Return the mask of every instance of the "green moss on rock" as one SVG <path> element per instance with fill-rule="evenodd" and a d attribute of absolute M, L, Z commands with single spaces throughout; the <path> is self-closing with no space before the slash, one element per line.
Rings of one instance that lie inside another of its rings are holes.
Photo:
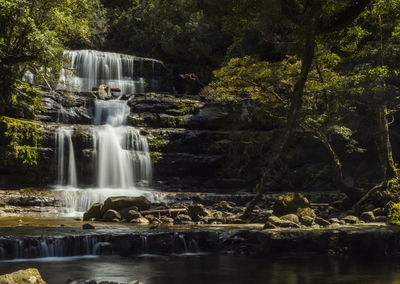
<path fill-rule="evenodd" d="M 388 224 L 399 225 L 400 225 L 400 203 L 397 203 L 393 204 L 390 210 L 388 217 Z"/>
<path fill-rule="evenodd" d="M 43 131 L 40 130 L 39 126 L 27 121 L 12 118 L 4 116 L 0 116 L 0 145 L 5 158 L 1 161 L 5 165 L 15 166 L 19 169 L 24 169 L 35 168 L 38 164 L 38 153 L 37 149 L 41 146 L 43 139 Z"/>

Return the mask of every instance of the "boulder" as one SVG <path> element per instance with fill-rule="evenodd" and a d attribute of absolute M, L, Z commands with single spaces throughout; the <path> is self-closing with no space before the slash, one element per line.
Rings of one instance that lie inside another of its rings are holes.
<path fill-rule="evenodd" d="M 279 218 L 283 221 L 290 221 L 294 223 L 299 223 L 299 219 L 297 215 L 293 214 L 289 214 L 282 216 Z"/>
<path fill-rule="evenodd" d="M 175 219 L 174 223 L 177 224 L 187 224 L 188 222 L 192 222 L 192 220 L 190 216 L 188 215 L 182 214 L 180 214 L 176 216 Z"/>
<path fill-rule="evenodd" d="M 46 284 L 46 283 L 42 278 L 38 270 L 34 268 L 30 268 L 25 270 L 20 270 L 9 274 L 1 275 L 0 278 L 0 283 L 3 284 L 25 284 L 23 283 L 30 284 Z"/>
<path fill-rule="evenodd" d="M 346 223 L 349 224 L 356 224 L 360 223 L 359 219 L 357 217 L 350 215 L 348 216 L 347 216 L 341 219 Z"/>
<path fill-rule="evenodd" d="M 376 208 L 373 210 L 372 211 L 375 217 L 380 216 L 385 216 L 385 209 L 380 207 L 378 208 Z"/>
<path fill-rule="evenodd" d="M 360 219 L 365 222 L 375 222 L 375 218 L 376 220 L 374 213 L 371 211 L 365 211 L 367 212 L 363 212 L 360 216 Z"/>
<path fill-rule="evenodd" d="M 263 228 L 264 229 L 274 229 L 278 227 L 272 223 L 268 221 L 267 224 L 266 222 Z"/>
<path fill-rule="evenodd" d="M 143 196 L 136 197 L 124 196 L 118 196 L 116 197 L 110 197 L 106 199 L 102 208 L 101 211 L 103 213 L 110 209 L 117 210 L 125 208 L 133 207 L 133 206 L 137 207 L 140 211 L 149 209 L 151 205 L 151 202 Z"/>
<path fill-rule="evenodd" d="M 110 221 L 114 222 L 116 220 L 120 220 L 121 218 L 121 216 L 116 210 L 110 209 L 103 214 L 102 219 L 102 220 L 106 221 Z"/>
<path fill-rule="evenodd" d="M 278 216 L 282 216 L 284 215 L 293 213 L 296 214 L 300 207 L 301 208 L 305 208 L 310 207 L 310 203 L 306 197 L 299 193 L 287 193 L 287 194 L 279 196 L 277 200 L 275 202 L 273 206 L 273 211 L 274 215 Z"/>
<path fill-rule="evenodd" d="M 161 216 L 160 220 L 161 220 L 162 223 L 167 224 L 172 224 L 174 223 L 174 219 L 172 218 L 170 218 L 166 216 Z"/>
<path fill-rule="evenodd" d="M 300 219 L 303 216 L 307 216 L 312 218 L 315 219 L 317 217 L 315 212 L 312 208 L 306 207 L 308 208 L 299 208 L 297 211 L 297 215 Z"/>
<path fill-rule="evenodd" d="M 233 202 L 225 201 L 221 201 L 221 202 L 216 204 L 215 207 L 217 210 L 224 211 L 232 211 L 236 206 L 237 205 Z"/>
<path fill-rule="evenodd" d="M 188 214 L 194 222 L 195 221 L 199 221 L 202 217 L 206 217 L 211 215 L 211 212 L 201 204 L 198 204 L 194 205 L 190 205 L 188 208 Z"/>
<path fill-rule="evenodd" d="M 96 228 L 92 225 L 87 223 L 82 225 L 82 229 L 86 230 L 89 229 L 94 229 Z"/>
<path fill-rule="evenodd" d="M 267 224 L 268 222 L 276 226 L 279 226 L 280 222 L 281 224 L 281 219 L 279 217 L 275 216 L 272 216 L 268 217 L 268 219 Z"/>
<path fill-rule="evenodd" d="M 96 221 L 97 220 L 101 219 L 102 215 L 101 213 L 101 209 L 103 204 L 101 203 L 95 203 L 84 213 L 83 218 L 83 220 L 86 221 L 91 220 L 93 217 Z"/>
<path fill-rule="evenodd" d="M 303 225 L 308 226 L 312 226 L 314 223 L 314 219 L 316 219 L 309 216 L 302 216 L 298 219 L 300 219 L 300 223 Z"/>
<path fill-rule="evenodd" d="M 130 223 L 143 225 L 147 225 L 150 224 L 150 221 L 147 219 L 143 217 L 139 217 L 141 218 L 138 218 L 130 220 Z"/>
<path fill-rule="evenodd" d="M 118 209 L 117 211 L 120 213 L 122 219 L 129 220 L 136 218 L 142 217 L 140 216 L 131 216 L 129 212 L 132 211 L 132 213 L 135 212 L 139 213 L 138 212 L 138 207 L 134 206 L 131 207 Z"/>
<path fill-rule="evenodd" d="M 325 219 L 324 219 L 320 217 L 316 217 L 314 220 L 315 223 L 321 226 L 325 227 L 330 225 L 331 223 Z"/>

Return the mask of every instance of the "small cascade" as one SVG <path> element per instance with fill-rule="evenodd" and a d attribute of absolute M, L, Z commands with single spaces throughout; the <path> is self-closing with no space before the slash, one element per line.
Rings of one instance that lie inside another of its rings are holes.
<path fill-rule="evenodd" d="M 109 52 L 103 52 L 92 50 L 78 50 L 74 51 L 66 51 L 65 55 L 71 58 L 71 65 L 67 68 L 62 70 L 57 88 L 70 91 L 85 92 L 91 91 L 93 87 L 97 87 L 101 84 L 105 84 L 115 88 L 119 88 L 122 94 L 129 94 L 142 93 L 146 91 L 158 91 L 161 85 L 162 75 L 164 67 L 162 62 L 157 60 Z"/>
<path fill-rule="evenodd" d="M 94 128 L 94 139 L 96 147 L 98 164 L 97 184 L 99 188 L 132 188 L 136 183 L 149 184 L 152 178 L 151 161 L 147 141 L 145 137 L 141 135 L 137 129 L 125 126 L 126 118 L 130 111 L 126 101 L 114 100 L 109 101 L 96 101 L 95 106 L 95 123 L 100 126 Z"/>
<path fill-rule="evenodd" d="M 121 233 L 115 228 L 107 232 L 103 232 L 99 234 L 83 234 L 59 236 L 41 236 L 41 233 L 30 236 L 0 236 L 0 260 L 25 259 L 52 257 L 66 257 L 96 255 L 114 255 L 127 256 L 149 254 L 184 254 L 216 251 L 221 248 L 220 232 L 214 232 L 200 231 L 187 233 L 185 232 L 164 232 L 152 234 L 128 233 Z M 186 243 L 193 244 L 197 244 L 192 247 Z M 215 240 L 220 240 L 216 244 Z"/>
<path fill-rule="evenodd" d="M 58 185 L 66 185 L 72 187 L 77 187 L 77 178 L 75 158 L 74 147 L 73 148 L 72 138 L 73 128 L 69 127 L 61 127 L 57 129 L 56 139 L 56 143 L 58 166 Z M 68 159 L 65 159 L 67 156 L 68 153 Z"/>

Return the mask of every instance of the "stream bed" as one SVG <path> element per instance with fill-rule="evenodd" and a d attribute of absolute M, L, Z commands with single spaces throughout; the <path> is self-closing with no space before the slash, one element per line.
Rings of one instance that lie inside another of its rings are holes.
<path fill-rule="evenodd" d="M 28 260 L 0 261 L 0 274 L 27 268 L 38 268 L 43 278 L 49 284 L 63 284 L 69 279 L 89 279 L 98 281 L 103 280 L 124 282 L 139 280 L 146 284 L 182 283 L 266 283 L 293 284 L 326 283 L 399 283 L 400 279 L 400 258 L 383 258 L 375 259 L 359 257 L 316 255 L 276 257 L 267 257 L 243 256 L 224 254 L 183 254 L 166 256 L 154 255 L 142 255 L 134 257 L 79 257 L 47 258 Z"/>

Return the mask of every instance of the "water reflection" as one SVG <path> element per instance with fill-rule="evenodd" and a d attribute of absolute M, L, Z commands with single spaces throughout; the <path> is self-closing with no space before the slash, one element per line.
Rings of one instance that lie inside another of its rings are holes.
<path fill-rule="evenodd" d="M 376 260 L 365 258 L 328 256 L 286 257 L 275 258 L 266 256 L 258 257 L 223 255 L 194 255 L 156 256 L 152 255 L 129 258 L 115 258 L 111 257 L 91 258 L 65 258 L 56 261 L 54 259 L 25 262 L 0 262 L 0 273 L 5 273 L 34 266 L 39 269 L 43 277 L 49 284 L 56 283 L 65 283 L 67 279 L 90 279 L 126 282 L 138 279 L 147 284 L 172 283 L 176 284 L 185 283 L 197 284 L 212 283 L 222 284 L 235 283 L 305 284 L 336 283 L 400 283 L 400 277 L 398 259 L 392 258 L 387 258 Z"/>

